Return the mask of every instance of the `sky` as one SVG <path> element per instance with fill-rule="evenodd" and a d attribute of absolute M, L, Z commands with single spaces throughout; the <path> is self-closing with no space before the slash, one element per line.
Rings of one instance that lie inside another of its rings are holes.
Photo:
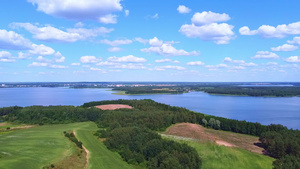
<path fill-rule="evenodd" d="M 242 0 L 221 1 L 217 0 L 119 0 L 1 0 L 0 5 L 0 82 L 76 82 L 89 81 L 93 82 L 122 81 L 204 82 L 300 82 L 300 0 L 294 0 Z"/>

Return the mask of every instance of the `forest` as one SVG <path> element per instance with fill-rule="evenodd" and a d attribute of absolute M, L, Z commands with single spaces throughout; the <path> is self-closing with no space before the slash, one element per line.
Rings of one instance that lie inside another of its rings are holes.
<path fill-rule="evenodd" d="M 300 168 L 299 162 L 300 158 L 299 154 L 300 150 L 300 135 L 298 130 L 290 130 L 283 126 L 272 124 L 267 126 L 256 123 L 235 120 L 219 117 L 207 115 L 191 111 L 187 109 L 159 103 L 148 99 L 143 100 L 119 100 L 92 102 L 86 103 L 79 107 L 69 106 L 49 106 L 47 107 L 41 106 L 0 108 L 0 112 L 3 120 L 13 122 L 32 124 L 52 124 L 93 121 L 98 125 L 99 129 L 95 135 L 105 139 L 105 144 L 110 150 L 118 152 L 126 162 L 136 165 L 144 166 L 148 168 L 173 168 L 175 163 L 180 168 L 201 168 L 201 160 L 193 148 L 186 145 L 162 139 L 157 133 L 157 131 L 162 131 L 171 125 L 182 122 L 187 122 L 199 124 L 209 128 L 239 133 L 252 135 L 260 137 L 261 145 L 265 150 L 267 154 L 277 159 L 273 164 L 275 169 L 284 168 Z M 93 106 L 107 104 L 125 104 L 134 107 L 134 109 L 104 110 L 93 108 Z"/>
<path fill-rule="evenodd" d="M 300 86 L 286 86 L 282 87 L 278 86 L 274 87 L 275 86 L 242 86 L 233 84 L 215 83 L 210 83 L 206 84 L 200 84 L 202 85 L 196 84 L 191 85 L 189 84 L 178 84 L 174 86 L 167 87 L 167 91 L 165 87 L 152 86 L 124 87 L 116 87 L 112 89 L 115 90 L 125 91 L 126 94 L 158 94 L 162 93 L 175 94 L 180 94 L 191 91 L 200 91 L 205 92 L 211 94 L 232 95 L 247 96 L 251 96 L 262 97 L 260 96 L 269 97 L 267 96 L 274 97 L 285 97 L 300 96 Z"/>

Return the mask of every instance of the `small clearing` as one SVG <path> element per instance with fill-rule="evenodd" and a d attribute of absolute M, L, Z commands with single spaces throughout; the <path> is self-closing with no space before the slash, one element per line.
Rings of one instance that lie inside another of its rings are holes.
<path fill-rule="evenodd" d="M 93 106 L 95 107 L 102 110 L 110 110 L 123 109 L 123 108 L 127 109 L 131 109 L 134 108 L 128 105 L 118 104 L 106 104 L 108 105 L 103 105 Z"/>
<path fill-rule="evenodd" d="M 251 136 L 247 135 L 224 131 L 211 129 L 206 128 L 200 125 L 188 123 L 181 123 L 172 126 L 168 128 L 166 132 L 162 134 L 173 135 L 183 137 L 197 139 L 195 140 L 202 141 L 210 141 L 214 142 L 219 145 L 230 147 L 237 147 L 261 154 L 263 154 L 263 149 L 253 144 L 259 142 L 258 137 Z"/>

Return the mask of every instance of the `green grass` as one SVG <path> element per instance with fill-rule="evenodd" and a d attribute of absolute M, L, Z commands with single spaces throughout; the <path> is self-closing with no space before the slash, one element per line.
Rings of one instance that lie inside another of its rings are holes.
<path fill-rule="evenodd" d="M 63 131 L 73 130 L 77 131 L 79 138 L 91 153 L 90 160 L 90 164 L 89 168 L 131 168 L 128 164 L 122 161 L 121 157 L 117 154 L 106 149 L 105 145 L 97 140 L 95 136 L 93 136 L 91 130 L 96 130 L 97 128 L 95 124 L 91 122 L 85 122 L 83 123 L 62 124 L 56 125 L 48 125 L 26 129 L 16 130 L 6 134 L 0 135 L 0 169 L 37 169 L 53 163 L 56 163 L 69 156 L 75 151 L 75 145 L 63 135 Z"/>
<path fill-rule="evenodd" d="M 250 152 L 250 151 L 238 148 L 228 147 L 216 145 L 215 143 L 209 142 L 198 142 L 187 140 L 181 141 L 183 140 L 175 140 L 179 142 L 188 144 L 190 146 L 195 148 L 202 159 L 202 169 L 272 169 L 272 163 L 274 160 L 273 158 L 255 153 Z M 167 139 L 171 139 L 169 136 Z"/>
<path fill-rule="evenodd" d="M 77 137 L 89 151 L 90 155 L 88 169 L 96 168 L 99 169 L 131 169 L 134 168 L 124 161 L 122 159 L 118 153 L 108 150 L 105 145 L 96 138 L 91 131 L 95 131 L 98 129 L 95 123 L 89 123 L 89 126 L 84 127 L 77 130 L 76 131 L 76 135 Z"/>
<path fill-rule="evenodd" d="M 15 124 L 6 122 L 2 122 L 1 124 L 0 122 L 0 130 L 5 130 L 8 126 L 10 128 L 15 127 L 19 127 L 24 126 L 26 125 L 19 124 Z"/>

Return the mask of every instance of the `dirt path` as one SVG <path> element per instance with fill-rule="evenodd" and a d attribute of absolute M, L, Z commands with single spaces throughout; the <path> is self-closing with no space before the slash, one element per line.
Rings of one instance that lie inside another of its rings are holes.
<path fill-rule="evenodd" d="M 263 154 L 263 148 L 257 146 L 254 144 L 259 142 L 258 137 L 230 132 L 223 131 L 219 130 L 209 129 L 204 127 L 200 125 L 188 123 L 181 123 L 175 125 L 168 128 L 166 132 L 162 133 L 169 135 L 195 139 L 199 141 L 210 141 L 214 142 L 219 145 L 230 147 L 237 147 L 251 151 L 256 153 Z"/>
<path fill-rule="evenodd" d="M 86 164 L 84 168 L 87 169 L 88 168 L 89 160 L 89 155 L 90 153 L 88 149 L 85 149 L 87 148 L 82 145 L 82 147 L 86 153 Z M 76 135 L 76 133 L 74 130 L 73 132 L 74 135 L 77 139 Z"/>
<path fill-rule="evenodd" d="M 134 108 L 128 105 L 118 104 L 108 104 L 106 105 L 102 105 L 94 106 L 94 107 L 104 110 L 114 110 L 124 108 L 130 109 Z"/>
<path fill-rule="evenodd" d="M 206 129 L 201 126 L 196 124 L 186 123 L 180 123 L 169 128 L 165 133 L 166 134 L 179 136 L 184 137 L 192 138 L 200 140 L 206 140 L 215 142 L 216 144 L 231 147 L 236 147 L 234 144 L 226 142 L 217 136 L 209 133 L 204 130 Z"/>

